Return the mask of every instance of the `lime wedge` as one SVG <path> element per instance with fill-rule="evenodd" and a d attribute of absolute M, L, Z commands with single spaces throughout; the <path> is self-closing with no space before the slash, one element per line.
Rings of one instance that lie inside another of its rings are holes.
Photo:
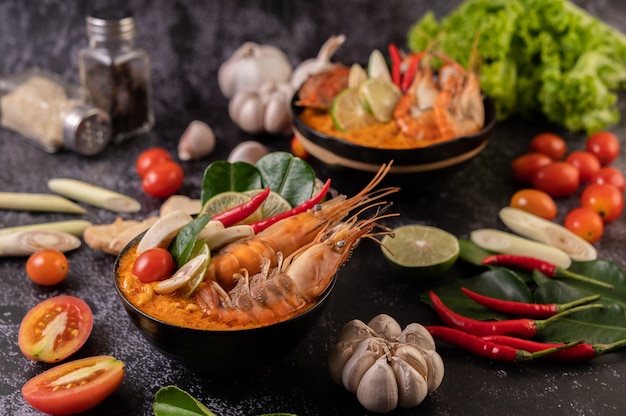
<path fill-rule="evenodd" d="M 362 83 L 366 81 L 368 77 L 367 73 L 363 67 L 356 63 L 351 66 L 349 73 L 348 80 L 348 87 L 350 88 L 355 87 L 359 87 Z"/>
<path fill-rule="evenodd" d="M 380 122 L 386 123 L 392 120 L 394 110 L 398 101 L 402 95 L 400 89 L 391 81 L 381 78 L 370 78 L 359 86 L 359 95 L 365 108 L 369 112 Z"/>
<path fill-rule="evenodd" d="M 382 240 L 381 250 L 388 263 L 402 274 L 412 277 L 428 279 L 440 275 L 449 269 L 455 262 L 459 256 L 460 250 L 458 239 L 453 235 L 439 228 L 421 225 L 404 225 L 393 230 L 394 235 L 386 235 Z"/>
<path fill-rule="evenodd" d="M 260 208 L 262 212 L 263 218 L 269 218 L 288 210 L 292 208 L 291 204 L 283 197 L 279 194 L 277 192 L 271 191 L 267 198 L 263 203 Z M 251 197 L 263 191 L 260 189 L 256 190 L 252 190 L 243 192 L 247 195 Z"/>
<path fill-rule="evenodd" d="M 358 88 L 347 88 L 337 95 L 334 100 L 331 109 L 331 117 L 336 128 L 341 131 L 347 131 L 376 123 L 376 119 L 364 108 L 361 101 Z"/>
<path fill-rule="evenodd" d="M 204 205 L 198 215 L 199 216 L 207 214 L 213 216 L 240 205 L 250 200 L 251 197 L 242 192 L 228 191 L 217 194 L 209 199 Z M 259 208 L 243 221 L 246 223 L 251 223 L 263 219 L 263 214 L 261 208 Z"/>

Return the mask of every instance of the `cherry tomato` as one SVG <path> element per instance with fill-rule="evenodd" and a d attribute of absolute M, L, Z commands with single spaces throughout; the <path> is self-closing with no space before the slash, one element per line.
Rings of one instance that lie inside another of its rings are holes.
<path fill-rule="evenodd" d="M 153 167 L 163 162 L 172 160 L 170 153 L 166 149 L 157 147 L 144 150 L 138 157 L 135 164 L 136 170 L 139 176 L 143 178 L 148 171 Z"/>
<path fill-rule="evenodd" d="M 601 131 L 591 134 L 586 141 L 586 150 L 595 155 L 603 166 L 608 165 L 616 159 L 620 151 L 620 144 L 618 139 L 613 133 L 606 131 Z"/>
<path fill-rule="evenodd" d="M 534 136 L 530 143 L 530 148 L 531 152 L 539 152 L 548 155 L 553 160 L 561 160 L 565 155 L 567 151 L 567 144 L 561 136 L 551 133 L 541 133 L 535 136 Z"/>
<path fill-rule="evenodd" d="M 609 166 L 605 166 L 593 175 L 590 182 L 595 183 L 601 184 L 606 183 L 611 184 L 615 186 L 623 193 L 626 188 L 626 182 L 623 173 L 618 169 L 614 167 Z"/>
<path fill-rule="evenodd" d="M 583 191 L 580 198 L 581 206 L 590 208 L 597 212 L 602 218 L 605 223 L 611 222 L 619 217 L 623 211 L 624 203 L 624 198 L 622 193 L 615 186 L 608 184 L 589 184 Z"/>
<path fill-rule="evenodd" d="M 532 184 L 534 188 L 541 190 L 553 197 L 558 197 L 570 195 L 576 191 L 580 184 L 580 172 L 570 163 L 557 161 L 545 166 L 539 168 L 533 178 Z"/>
<path fill-rule="evenodd" d="M 525 184 L 531 184 L 533 176 L 540 167 L 545 166 L 552 163 L 552 159 L 548 156 L 542 153 L 535 152 L 531 152 L 522 155 L 513 160 L 511 166 L 515 179 L 519 182 Z"/>
<path fill-rule="evenodd" d="M 175 262 L 169 251 L 163 248 L 152 248 L 141 253 L 136 259 L 131 272 L 143 283 L 148 283 L 154 281 L 164 280 L 172 275 L 175 268 Z"/>
<path fill-rule="evenodd" d="M 63 252 L 51 249 L 44 249 L 31 254 L 26 263 L 26 272 L 29 278 L 34 282 L 41 285 L 48 286 L 55 285 L 61 282 L 67 277 L 69 270 L 68 260 Z"/>
<path fill-rule="evenodd" d="M 604 224 L 602 219 L 598 213 L 592 209 L 587 207 L 578 207 L 568 213 L 564 221 L 565 228 L 592 244 L 600 239 L 604 230 Z"/>
<path fill-rule="evenodd" d="M 21 351 L 26 357 L 33 360 L 54 363 L 66 359 L 82 347 L 90 335 L 93 325 L 93 314 L 88 305 L 81 299 L 71 296 L 62 295 L 45 300 L 36 305 L 26 314 L 21 322 L 18 334 L 18 344 Z"/>
<path fill-rule="evenodd" d="M 290 144 L 291 152 L 294 156 L 299 157 L 303 159 L 307 159 L 309 156 L 308 152 L 306 150 L 300 141 L 299 141 L 297 136 L 293 136 L 293 137 Z"/>
<path fill-rule="evenodd" d="M 592 153 L 586 151 L 576 150 L 567 155 L 565 161 L 571 164 L 579 170 L 580 174 L 580 182 L 583 183 L 589 182 L 594 174 L 600 170 L 601 165 L 597 157 Z"/>
<path fill-rule="evenodd" d="M 548 220 L 551 220 L 555 218 L 557 213 L 557 208 L 556 204 L 550 195 L 542 191 L 534 189 L 524 189 L 515 193 L 511 199 L 510 206 L 516 208 L 526 211 Z"/>
<path fill-rule="evenodd" d="M 65 363 L 54 367 L 34 377 L 25 383 L 22 388 L 22 394 L 26 402 L 34 408 L 46 414 L 63 415 L 71 415 L 83 412 L 96 406 L 113 393 L 119 387 L 123 380 L 125 371 L 123 362 L 111 356 L 95 356 Z"/>
<path fill-rule="evenodd" d="M 155 166 L 148 170 L 142 180 L 142 186 L 145 192 L 152 196 L 160 198 L 166 198 L 176 193 L 182 185 L 184 180 L 184 173 L 182 167 L 177 163 L 173 161 L 165 161 Z"/>

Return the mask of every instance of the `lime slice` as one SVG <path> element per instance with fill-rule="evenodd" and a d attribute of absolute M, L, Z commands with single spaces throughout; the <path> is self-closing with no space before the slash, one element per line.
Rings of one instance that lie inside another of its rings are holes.
<path fill-rule="evenodd" d="M 425 278 L 435 277 L 445 272 L 452 266 L 459 256 L 460 250 L 458 239 L 453 235 L 439 228 L 421 225 L 404 225 L 393 230 L 394 235 L 386 235 L 382 240 L 381 250 L 385 258 L 393 268 L 410 277 Z"/>
<path fill-rule="evenodd" d="M 395 107 L 402 94 L 399 88 L 391 81 L 381 78 L 371 78 L 364 82 L 359 88 L 359 95 L 365 108 L 369 112 L 379 121 L 385 123 L 391 121 Z"/>
<path fill-rule="evenodd" d="M 204 205 L 198 215 L 199 216 L 207 214 L 213 216 L 235 207 L 249 201 L 251 197 L 242 192 L 228 191 L 217 194 L 209 199 Z M 247 223 L 251 223 L 263 219 L 263 214 L 260 207 L 242 222 Z"/>
<path fill-rule="evenodd" d="M 291 204 L 283 197 L 279 194 L 277 192 L 271 191 L 267 198 L 263 203 L 260 208 L 262 212 L 263 218 L 269 218 L 288 210 L 292 208 Z M 260 189 L 258 190 L 252 190 L 243 192 L 247 195 L 251 197 L 263 191 Z"/>
<path fill-rule="evenodd" d="M 347 131 L 376 123 L 376 119 L 365 109 L 361 101 L 358 88 L 347 88 L 337 95 L 334 100 L 331 110 L 331 117 L 336 128 L 341 131 Z"/>

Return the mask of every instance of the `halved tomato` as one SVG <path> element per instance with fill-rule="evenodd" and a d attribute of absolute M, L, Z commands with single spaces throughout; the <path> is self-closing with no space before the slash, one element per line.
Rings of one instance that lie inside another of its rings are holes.
<path fill-rule="evenodd" d="M 83 412 L 94 407 L 113 393 L 123 381 L 125 371 L 123 362 L 111 356 L 96 356 L 65 363 L 54 367 L 34 377 L 25 383 L 22 389 L 22 394 L 25 400 L 34 408 L 44 413 L 58 415 L 70 415 Z"/>
<path fill-rule="evenodd" d="M 93 314 L 88 305 L 82 300 L 73 296 L 62 295 L 44 300 L 32 308 L 24 317 L 20 325 L 18 336 L 18 342 L 20 350 L 26 357 L 36 361 L 41 361 L 49 363 L 54 363 L 65 359 L 80 349 L 89 337 L 93 326 Z"/>

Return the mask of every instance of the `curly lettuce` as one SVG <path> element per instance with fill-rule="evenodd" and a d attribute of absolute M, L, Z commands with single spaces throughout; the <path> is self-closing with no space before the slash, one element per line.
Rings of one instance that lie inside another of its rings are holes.
<path fill-rule="evenodd" d="M 500 121 L 514 115 L 529 116 L 539 111 L 548 119 L 573 131 L 593 132 L 617 123 L 620 116 L 617 107 L 617 92 L 626 86 L 626 36 L 619 31 L 566 0 L 467 0 L 456 9 L 438 21 L 432 12 L 427 13 L 411 27 L 408 33 L 408 44 L 410 49 L 417 51 L 435 46 L 467 67 L 476 57 L 471 54 L 478 52 L 480 60 L 481 89 L 494 100 Z"/>

